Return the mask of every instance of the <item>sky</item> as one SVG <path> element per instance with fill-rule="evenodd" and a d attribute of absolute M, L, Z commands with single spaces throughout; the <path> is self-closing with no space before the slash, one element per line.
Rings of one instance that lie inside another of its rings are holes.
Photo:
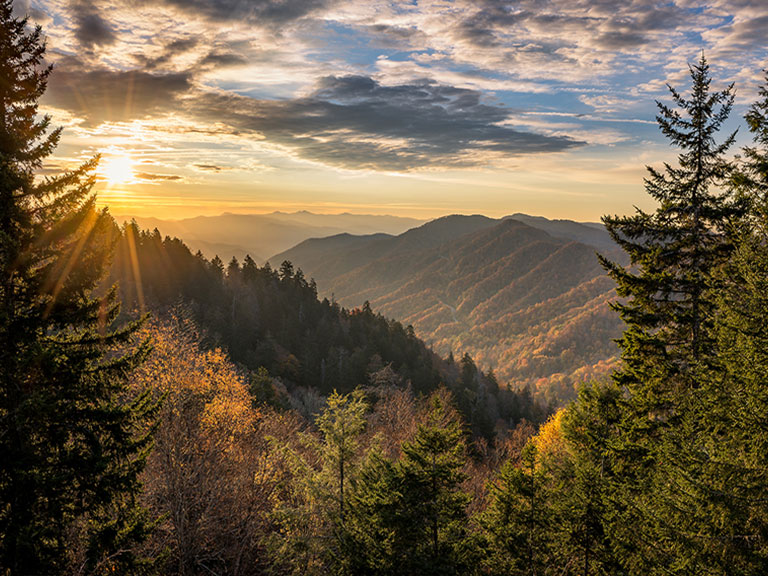
<path fill-rule="evenodd" d="M 44 169 L 47 174 L 70 168 L 98 152 L 102 157 L 97 186 L 98 199 L 114 213 L 177 219 L 203 214 L 308 210 L 320 213 L 352 212 L 430 218 L 452 213 L 482 213 L 493 217 L 517 212 L 585 221 L 654 206 L 642 188 L 646 167 L 674 161 L 676 154 L 657 129 L 655 100 L 671 103 L 667 83 L 684 92 L 689 88 L 689 65 L 705 55 L 711 66 L 714 89 L 736 85 L 736 104 L 727 130 L 740 128 L 738 146 L 750 142 L 742 118 L 764 80 L 763 70 L 768 64 L 768 3 L 764 0 L 593 0 L 418 0 L 394 2 L 356 0 L 16 0 L 14 9 L 44 27 L 48 59 L 55 67 L 40 109 L 65 129 L 59 147 Z"/>

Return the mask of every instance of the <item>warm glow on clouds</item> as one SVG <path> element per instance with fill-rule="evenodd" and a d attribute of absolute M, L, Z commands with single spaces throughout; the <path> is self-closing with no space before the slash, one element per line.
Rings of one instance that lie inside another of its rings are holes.
<path fill-rule="evenodd" d="M 153 2 L 126 0 L 18 0 L 15 8 L 46 28 L 49 60 L 56 66 L 42 105 L 66 131 L 48 170 L 68 167 L 95 153 L 103 154 L 98 183 L 101 201 L 120 211 L 169 217 L 228 211 L 265 211 L 285 207 L 322 211 L 393 212 L 425 218 L 451 212 L 483 212 L 494 215 L 523 211 L 549 216 L 595 220 L 602 214 L 645 202 L 642 189 L 643 166 L 672 158 L 654 123 L 655 99 L 667 99 L 666 82 L 687 88 L 687 64 L 706 51 L 718 87 L 736 80 L 739 97 L 733 127 L 762 80 L 761 69 L 768 64 L 764 35 L 768 6 L 754 2 L 678 0 L 672 2 L 592 0 L 471 0 L 395 3 L 360 0 L 160 0 Z"/>

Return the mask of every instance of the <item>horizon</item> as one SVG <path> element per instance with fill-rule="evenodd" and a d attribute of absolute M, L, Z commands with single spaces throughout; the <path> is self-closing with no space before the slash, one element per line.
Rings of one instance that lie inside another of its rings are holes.
<path fill-rule="evenodd" d="M 226 1 L 163 0 L 154 4 L 111 0 L 14 0 L 15 10 L 44 27 L 53 72 L 40 110 L 65 129 L 60 145 L 42 173 L 49 174 L 73 167 L 94 154 L 103 154 L 96 187 L 100 204 L 117 213 L 180 219 L 201 215 L 307 210 L 317 213 L 387 214 L 424 219 L 455 213 L 483 213 L 495 218 L 515 212 L 593 223 L 606 214 L 626 214 L 628 206 L 652 207 L 643 187 L 646 164 L 659 167 L 676 156 L 655 124 L 656 101 L 671 102 L 667 82 L 684 94 L 689 90 L 688 66 L 705 53 L 712 69 L 715 90 L 736 82 L 736 105 L 719 138 L 742 125 L 732 156 L 749 140 L 741 118 L 756 96 L 768 58 L 761 24 L 768 16 L 768 6 L 722 0 L 657 2 L 643 0 L 624 6 L 595 1 L 540 3 L 524 0 L 513 9 L 494 0 L 397 4 L 340 0 L 237 3 Z"/>
<path fill-rule="evenodd" d="M 214 218 L 226 216 L 263 216 L 280 215 L 289 216 L 301 214 L 316 216 L 352 216 L 378 218 L 393 218 L 418 221 L 422 224 L 453 216 L 481 216 L 496 220 L 517 216 L 525 216 L 535 218 L 544 218 L 551 221 L 569 221 L 581 224 L 603 224 L 598 220 L 593 221 L 585 220 L 575 220 L 571 218 L 549 218 L 536 214 L 530 214 L 522 212 L 511 212 L 496 216 L 478 212 L 459 213 L 455 212 L 439 214 L 433 217 L 425 218 L 417 218 L 389 213 L 341 212 L 317 212 L 309 210 L 299 210 L 291 212 L 276 210 L 265 212 L 234 212 L 226 211 L 217 213 L 197 214 L 186 217 L 169 217 L 145 216 L 123 212 L 114 212 L 110 209 L 109 214 L 118 222 L 131 218 L 138 218 L 150 220 L 160 220 L 166 222 L 176 222 L 198 218 Z"/>

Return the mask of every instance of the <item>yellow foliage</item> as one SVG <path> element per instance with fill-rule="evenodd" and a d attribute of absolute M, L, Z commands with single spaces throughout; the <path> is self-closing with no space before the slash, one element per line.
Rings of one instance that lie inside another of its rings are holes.
<path fill-rule="evenodd" d="M 541 427 L 537 435 L 530 440 L 536 448 L 538 456 L 543 460 L 552 459 L 559 459 L 567 455 L 567 448 L 562 429 L 562 425 L 565 414 L 565 409 L 560 409 Z"/>

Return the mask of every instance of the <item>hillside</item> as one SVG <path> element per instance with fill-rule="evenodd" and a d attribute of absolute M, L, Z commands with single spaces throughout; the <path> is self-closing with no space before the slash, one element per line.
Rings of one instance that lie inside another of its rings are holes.
<path fill-rule="evenodd" d="M 531 384 L 547 399 L 572 397 L 574 383 L 593 376 L 606 375 L 618 350 L 612 340 L 620 335 L 620 320 L 607 304 L 615 297 L 612 281 L 605 276 L 595 257 L 595 251 L 613 252 L 606 231 L 594 226 L 527 217 L 527 224 L 512 216 L 499 221 L 481 216 L 450 216 L 431 222 L 395 237 L 339 235 L 324 239 L 308 240 L 270 259 L 273 263 L 289 260 L 316 281 L 320 295 L 332 296 L 343 306 L 356 306 L 368 300 L 374 310 L 414 326 L 416 333 L 442 354 L 470 352 L 482 367 L 492 367 L 500 379 L 516 386 Z M 592 246 L 574 239 L 592 240 Z"/>
<path fill-rule="evenodd" d="M 313 407 L 332 391 L 347 392 L 360 387 L 406 386 L 413 394 L 428 394 L 446 385 L 452 393 L 473 434 L 491 439 L 496 432 L 514 428 L 523 418 L 531 422 L 543 421 L 548 409 L 533 400 L 530 390 L 514 391 L 500 389 L 494 376 L 479 370 L 469 353 L 455 360 L 441 358 L 413 333 L 411 328 L 374 312 L 367 306 L 346 309 L 327 299 L 318 299 L 315 283 L 288 263 L 275 270 L 268 265 L 261 267 L 248 257 L 241 264 L 233 258 L 226 267 L 219 259 L 208 260 L 192 252 L 182 241 L 127 225 L 114 233 L 119 238 L 114 259 L 103 289 L 118 283 L 125 316 L 131 318 L 148 310 L 160 322 L 188 317 L 195 321 L 201 342 L 210 348 L 222 347 L 242 369 L 254 376 L 264 371 L 281 383 L 282 401 L 278 390 L 262 390 L 264 399 L 281 406 L 288 402 L 309 402 Z M 307 407 L 309 417 L 318 410 Z"/>
<path fill-rule="evenodd" d="M 361 235 L 376 233 L 399 234 L 423 222 L 415 219 L 383 215 L 331 214 L 318 214 L 303 211 L 294 213 L 276 212 L 265 214 L 236 214 L 226 213 L 216 216 L 205 216 L 176 220 L 120 215 L 114 216 L 119 223 L 134 220 L 141 229 L 158 229 L 162 236 L 179 237 L 194 251 L 200 250 L 208 259 L 217 255 L 226 262 L 234 256 L 241 261 L 247 254 L 260 264 L 269 255 L 287 249 L 308 238 L 332 236 L 343 232 Z"/>

